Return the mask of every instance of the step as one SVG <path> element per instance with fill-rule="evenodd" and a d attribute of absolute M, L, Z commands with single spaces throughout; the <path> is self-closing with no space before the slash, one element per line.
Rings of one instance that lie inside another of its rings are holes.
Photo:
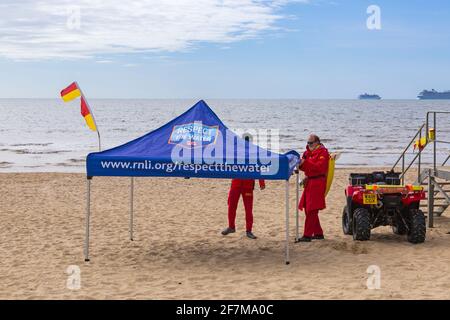
<path fill-rule="evenodd" d="M 446 198 L 444 197 L 434 197 L 434 200 L 446 200 Z M 425 197 L 425 200 L 428 200 L 428 197 Z"/>
<path fill-rule="evenodd" d="M 450 193 L 450 190 L 442 190 L 446 193 Z M 439 191 L 435 189 L 435 193 L 439 193 L 441 191 Z M 428 193 L 428 190 L 425 189 L 424 192 L 427 193 Z"/>
<path fill-rule="evenodd" d="M 444 214 L 445 210 L 437 209 L 435 209 L 434 212 L 434 216 L 436 217 L 440 217 L 444 216 Z M 428 211 L 426 210 L 421 209 L 421 210 L 424 214 L 426 218 L 428 215 Z"/>
<path fill-rule="evenodd" d="M 443 215 L 443 213 L 445 210 L 444 211 L 440 210 L 435 210 L 434 213 L 434 217 L 439 217 Z M 422 210 L 423 214 L 424 212 L 425 218 L 428 218 L 428 212 L 426 210 Z"/>
<path fill-rule="evenodd" d="M 433 208 L 434 207 L 437 208 L 437 207 L 441 208 L 445 208 L 449 207 L 447 205 L 439 204 L 434 204 Z M 420 204 L 420 207 L 424 208 L 428 208 L 428 204 L 423 203 L 425 204 Z"/>
<path fill-rule="evenodd" d="M 435 181 L 440 185 L 450 185 L 450 182 L 443 182 Z M 421 185 L 426 186 L 429 184 L 427 183 L 421 183 Z"/>
<path fill-rule="evenodd" d="M 441 213 L 445 211 L 447 209 L 443 207 L 435 207 L 434 212 L 437 213 Z M 424 208 L 426 209 L 422 209 L 421 208 L 422 212 L 426 213 L 428 211 L 426 207 Z M 439 209 L 436 209 L 437 208 Z"/>

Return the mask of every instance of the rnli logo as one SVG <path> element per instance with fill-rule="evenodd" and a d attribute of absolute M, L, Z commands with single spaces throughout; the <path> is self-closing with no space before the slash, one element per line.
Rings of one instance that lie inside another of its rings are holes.
<path fill-rule="evenodd" d="M 200 122 L 196 122 L 192 123 L 184 124 L 174 126 L 171 135 L 169 139 L 169 144 L 175 144 L 187 147 L 200 147 L 216 143 L 217 138 L 219 131 L 217 126 L 210 126 L 204 125 Z"/>

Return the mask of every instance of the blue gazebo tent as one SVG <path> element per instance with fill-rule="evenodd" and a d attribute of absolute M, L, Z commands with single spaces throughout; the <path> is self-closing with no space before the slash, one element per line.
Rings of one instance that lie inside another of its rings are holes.
<path fill-rule="evenodd" d="M 295 150 L 284 154 L 275 153 L 260 147 L 230 131 L 206 103 L 202 100 L 184 113 L 161 127 L 139 138 L 109 150 L 89 154 L 86 161 L 87 171 L 87 196 L 85 260 L 89 261 L 90 192 L 92 178 L 103 176 L 131 177 L 130 192 L 130 239 L 133 240 L 133 211 L 134 177 L 165 177 L 243 179 L 286 180 L 286 263 L 289 263 L 289 205 L 288 201 L 289 193 L 289 186 L 288 182 L 299 162 L 300 156 Z M 298 182 L 297 184 L 297 200 L 298 198 Z"/>

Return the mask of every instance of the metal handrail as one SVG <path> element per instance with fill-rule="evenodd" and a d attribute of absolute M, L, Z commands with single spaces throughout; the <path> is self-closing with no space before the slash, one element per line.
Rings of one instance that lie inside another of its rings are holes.
<path fill-rule="evenodd" d="M 429 134 L 430 130 L 430 115 L 432 115 L 433 119 L 434 136 L 432 141 L 433 143 L 433 169 L 435 173 L 437 170 L 437 155 L 436 151 L 437 147 L 437 143 L 450 144 L 450 142 L 448 141 L 437 140 L 437 125 L 436 116 L 439 114 L 450 114 L 450 112 L 444 111 L 428 111 L 426 115 L 426 122 L 418 129 L 416 133 L 407 146 L 403 151 L 393 166 L 391 170 L 393 171 L 402 160 L 402 170 L 401 179 L 404 184 L 404 177 L 407 171 L 411 168 L 414 163 L 418 160 L 418 179 L 420 182 L 421 174 L 421 154 L 428 144 L 430 140 Z M 406 153 L 415 142 L 417 138 L 422 139 L 422 132 L 425 127 L 425 131 L 426 143 L 423 147 L 418 149 L 420 150 L 405 169 L 405 161 Z M 444 166 L 450 158 L 450 154 L 446 159 L 441 166 Z"/>
<path fill-rule="evenodd" d="M 445 166 L 445 165 L 450 158 L 450 153 L 448 156 L 441 165 L 441 167 Z"/>
<path fill-rule="evenodd" d="M 402 158 L 403 157 L 404 157 L 406 153 L 414 142 L 419 134 L 420 131 L 425 127 L 426 123 L 423 123 L 422 125 L 411 140 L 410 142 L 401 154 L 397 161 L 395 163 L 392 168 L 392 170 L 396 167 Z"/>
<path fill-rule="evenodd" d="M 450 114 L 450 112 L 446 111 L 428 111 L 426 115 L 426 131 L 428 135 L 429 129 L 429 117 L 432 113 L 433 117 L 433 127 L 435 131 L 435 134 L 433 142 L 433 168 L 435 174 L 437 170 L 437 156 L 436 152 L 438 140 L 437 139 L 437 134 L 436 125 L 437 127 L 436 116 L 438 114 Z M 443 163 L 445 164 L 447 160 Z"/>
<path fill-rule="evenodd" d="M 422 131 L 426 125 L 426 123 L 423 123 L 417 131 L 416 133 L 407 146 L 403 151 L 400 156 L 392 167 L 390 171 L 394 171 L 395 167 L 399 164 L 400 161 L 402 161 L 402 173 L 400 177 L 401 181 L 402 179 L 402 184 L 404 184 L 404 177 L 406 173 L 414 163 L 415 162 L 418 157 L 419 159 L 419 173 L 420 171 L 420 156 L 423 149 L 419 148 L 419 152 L 418 153 L 409 164 L 405 170 L 405 157 L 407 152 L 410 148 L 415 142 L 418 136 L 420 141 L 422 135 Z"/>

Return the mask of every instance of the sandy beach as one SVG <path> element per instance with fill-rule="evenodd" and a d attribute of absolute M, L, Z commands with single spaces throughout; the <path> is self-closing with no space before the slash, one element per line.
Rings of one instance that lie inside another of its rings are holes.
<path fill-rule="evenodd" d="M 448 271 L 450 263 L 450 220 L 446 214 L 435 220 L 435 228 L 427 230 L 427 241 L 420 245 L 410 245 L 403 236 L 394 235 L 388 227 L 374 230 L 370 242 L 354 242 L 350 236 L 344 236 L 341 229 L 341 214 L 345 199 L 343 191 L 350 171 L 368 171 L 360 169 L 337 169 L 336 179 L 327 200 L 328 208 L 320 213 L 327 240 L 303 244 L 294 244 L 294 219 L 295 193 L 291 191 L 291 266 L 284 265 L 284 182 L 269 182 L 265 191 L 255 191 L 255 234 L 260 237 L 256 241 L 245 238 L 243 206 L 239 206 L 236 234 L 226 237 L 220 235 L 221 229 L 226 226 L 226 209 L 229 180 L 139 178 L 135 183 L 135 242 L 128 240 L 129 178 L 94 178 L 92 186 L 91 262 L 85 263 L 83 257 L 85 210 L 85 176 L 81 174 L 49 173 L 0 173 L 1 194 L 0 299 L 380 299 L 450 299 L 450 275 Z M 378 265 L 381 269 L 381 290 L 368 290 L 366 284 L 368 275 L 366 271 L 369 265 Z M 69 290 L 66 285 L 68 275 L 65 270 L 71 265 L 78 265 L 81 270 L 81 290 Z M 293 191 L 295 183 L 293 178 L 290 185 Z"/>

